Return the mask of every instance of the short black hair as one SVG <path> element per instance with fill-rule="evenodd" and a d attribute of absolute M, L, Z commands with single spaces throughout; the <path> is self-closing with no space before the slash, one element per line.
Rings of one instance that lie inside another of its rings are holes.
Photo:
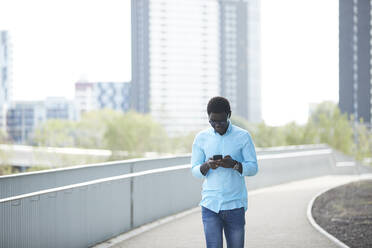
<path fill-rule="evenodd" d="M 216 113 L 222 113 L 224 112 L 228 114 L 228 115 L 231 114 L 230 104 L 228 100 L 226 98 L 219 96 L 217 96 L 210 99 L 207 106 L 207 112 L 209 116 L 211 112 Z"/>

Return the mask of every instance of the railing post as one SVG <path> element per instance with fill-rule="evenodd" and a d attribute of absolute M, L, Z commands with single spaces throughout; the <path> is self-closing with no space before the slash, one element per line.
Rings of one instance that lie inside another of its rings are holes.
<path fill-rule="evenodd" d="M 130 180 L 130 228 L 133 229 L 134 225 L 134 198 L 133 200 L 134 196 L 133 190 L 134 184 L 134 177 L 131 177 Z M 134 163 L 130 163 L 130 173 L 133 173 L 133 169 L 135 162 Z"/>

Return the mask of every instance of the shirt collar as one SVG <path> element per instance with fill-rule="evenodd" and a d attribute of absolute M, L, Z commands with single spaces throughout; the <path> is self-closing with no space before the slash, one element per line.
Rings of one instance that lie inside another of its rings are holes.
<path fill-rule="evenodd" d="M 222 136 L 226 135 L 231 132 L 232 128 L 232 125 L 230 119 L 228 119 L 228 127 L 226 131 L 223 135 L 220 136 Z M 215 131 L 213 127 L 212 128 L 213 132 L 217 135 L 217 134 L 220 135 L 219 133 Z"/>

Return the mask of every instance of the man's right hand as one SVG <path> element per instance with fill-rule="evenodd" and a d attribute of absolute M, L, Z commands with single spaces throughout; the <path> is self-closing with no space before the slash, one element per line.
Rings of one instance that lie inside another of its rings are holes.
<path fill-rule="evenodd" d="M 209 158 L 209 160 L 205 163 L 207 163 L 209 168 L 215 169 L 218 168 L 218 163 L 214 160 L 212 159 L 214 158 Z"/>
<path fill-rule="evenodd" d="M 205 177 L 210 168 L 215 169 L 219 166 L 218 165 L 217 161 L 215 161 L 211 158 L 209 158 L 209 160 L 204 163 L 200 166 L 200 171 Z"/>

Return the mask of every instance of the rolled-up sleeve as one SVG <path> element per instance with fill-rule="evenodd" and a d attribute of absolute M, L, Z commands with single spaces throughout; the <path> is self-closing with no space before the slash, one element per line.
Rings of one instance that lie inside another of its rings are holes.
<path fill-rule="evenodd" d="M 241 176 L 254 176 L 258 171 L 258 167 L 256 153 L 254 144 L 250 136 L 250 134 L 246 143 L 243 147 L 242 152 L 243 157 L 242 166 L 243 167 Z"/>
<path fill-rule="evenodd" d="M 191 162 L 192 168 L 191 168 L 193 176 L 197 177 L 198 178 L 204 178 L 204 177 L 200 170 L 200 166 L 205 162 L 205 155 L 203 151 L 200 147 L 195 141 L 194 144 L 192 146 L 192 151 Z"/>

